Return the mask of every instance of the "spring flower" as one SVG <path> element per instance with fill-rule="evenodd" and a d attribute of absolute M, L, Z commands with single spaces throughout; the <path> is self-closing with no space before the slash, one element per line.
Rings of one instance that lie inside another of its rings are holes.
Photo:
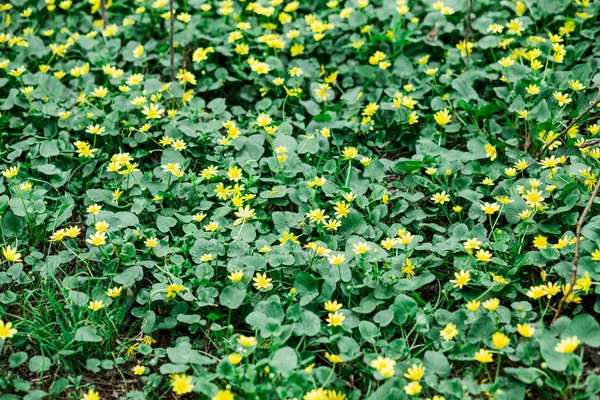
<path fill-rule="evenodd" d="M 486 250 L 481 249 L 477 251 L 477 252 L 475 255 L 477 259 L 478 260 L 484 262 L 490 262 L 493 256 L 490 252 Z"/>
<path fill-rule="evenodd" d="M 89 389 L 87 393 L 84 393 L 81 399 L 82 400 L 100 400 L 100 394 L 92 389 Z"/>
<path fill-rule="evenodd" d="M 482 303 L 482 306 L 488 310 L 489 311 L 494 311 L 499 306 L 500 302 L 500 300 L 496 298 L 491 298 Z"/>
<path fill-rule="evenodd" d="M 262 290 L 267 291 L 273 288 L 273 284 L 271 283 L 272 279 L 273 278 L 268 278 L 266 273 L 262 274 L 261 274 L 257 272 L 255 277 L 253 279 L 254 283 L 254 287 L 258 290 Z"/>
<path fill-rule="evenodd" d="M 562 107 L 572 102 L 572 98 L 570 98 L 568 94 L 560 92 L 559 93 L 558 91 L 553 93 L 553 97 L 558 101 L 558 105 Z"/>
<path fill-rule="evenodd" d="M 5 323 L 4 321 L 0 320 L 0 339 L 3 340 L 9 339 L 13 337 L 14 337 L 14 335 L 18 333 L 18 329 L 12 328 L 12 324 L 11 322 L 7 322 Z"/>
<path fill-rule="evenodd" d="M 146 367 L 142 365 L 137 365 L 132 368 L 132 372 L 136 375 L 143 375 L 146 369 Z"/>
<path fill-rule="evenodd" d="M 104 306 L 103 302 L 104 301 L 100 300 L 89 301 L 88 308 L 91 310 L 95 312 L 103 308 Z"/>
<path fill-rule="evenodd" d="M 237 338 L 237 343 L 245 347 L 250 347 L 255 346 L 257 342 L 255 337 L 252 337 L 241 335 Z"/>
<path fill-rule="evenodd" d="M 336 312 L 342 308 L 343 306 L 343 304 L 339 303 L 335 300 L 331 301 L 328 301 L 324 303 L 324 307 L 326 311 L 332 312 Z"/>
<path fill-rule="evenodd" d="M 443 191 L 435 194 L 431 197 L 431 201 L 432 201 L 437 204 L 442 204 L 442 205 L 446 202 L 450 201 L 450 199 L 449 195 L 447 195 L 445 191 Z"/>
<path fill-rule="evenodd" d="M 494 161 L 496 159 L 497 155 L 497 151 L 495 147 L 490 144 L 486 144 L 485 147 L 486 153 L 486 157 L 487 157 L 492 161 Z"/>
<path fill-rule="evenodd" d="M 86 208 L 86 212 L 96 215 L 102 210 L 102 207 L 97 204 L 92 204 Z"/>
<path fill-rule="evenodd" d="M 412 381 L 419 381 L 423 376 L 425 372 L 425 368 L 421 364 L 417 365 L 418 364 L 413 364 L 412 366 L 408 368 L 407 373 L 404 374 L 404 377 Z"/>
<path fill-rule="evenodd" d="M 447 108 L 434 114 L 434 118 L 437 124 L 441 126 L 445 125 L 451 122 L 452 118 L 452 116 Z"/>
<path fill-rule="evenodd" d="M 106 293 L 109 297 L 115 298 L 120 296 L 122 292 L 123 287 L 122 286 L 118 286 L 120 287 L 109 288 Z"/>
<path fill-rule="evenodd" d="M 146 117 L 148 119 L 158 119 L 162 118 L 162 114 L 166 111 L 163 109 L 161 109 L 159 105 L 154 103 L 155 104 L 150 104 L 150 106 L 144 106 L 142 112 Z"/>
<path fill-rule="evenodd" d="M 579 346 L 580 342 L 580 341 L 577 336 L 571 336 L 573 337 L 568 337 L 561 340 L 555 347 L 555 351 L 562 353 L 571 353 Z"/>
<path fill-rule="evenodd" d="M 105 244 L 106 242 L 106 234 L 103 232 L 98 232 L 92 235 L 85 241 L 95 246 L 100 246 Z"/>
<path fill-rule="evenodd" d="M 328 314 L 328 319 L 327 317 L 326 321 L 328 324 L 328 326 L 342 326 L 344 321 L 346 317 L 342 314 L 340 312 L 336 311 L 336 312 Z"/>
<path fill-rule="evenodd" d="M 153 248 L 157 246 L 159 242 L 157 238 L 153 237 L 154 238 L 149 238 L 144 241 L 144 244 L 146 247 Z"/>
<path fill-rule="evenodd" d="M 453 287 L 461 289 L 466 285 L 467 285 L 470 280 L 470 271 L 461 270 L 457 273 L 456 271 L 454 274 L 455 278 L 454 280 L 450 280 L 451 283 L 454 283 Z"/>
<path fill-rule="evenodd" d="M 184 286 L 180 284 L 170 284 L 165 290 L 165 291 L 167 298 L 175 298 L 177 294 L 178 293 L 184 290 L 185 290 L 185 286 Z"/>
<path fill-rule="evenodd" d="M 210 399 L 212 400 L 234 400 L 235 398 L 234 394 L 229 390 L 228 389 L 226 390 L 219 390 L 217 394 Z"/>
<path fill-rule="evenodd" d="M 358 255 L 364 254 L 368 252 L 371 248 L 367 243 L 363 242 L 357 242 L 353 244 L 353 252 Z"/>
<path fill-rule="evenodd" d="M 14 167 L 10 167 L 2 171 L 2 174 L 5 178 L 10 179 L 14 177 L 18 174 L 20 167 L 21 166 L 12 166 Z"/>
<path fill-rule="evenodd" d="M 325 354 L 325 358 L 330 362 L 334 364 L 341 363 L 343 363 L 345 360 L 341 357 L 339 355 L 328 353 L 330 352 L 326 352 Z"/>
<path fill-rule="evenodd" d="M 497 332 L 492 335 L 492 342 L 494 346 L 498 349 L 502 349 L 508 345 L 510 341 L 510 339 L 508 336 L 501 332 Z"/>
<path fill-rule="evenodd" d="M 191 392 L 194 388 L 192 381 L 192 376 L 188 376 L 184 374 L 174 375 L 171 381 L 172 390 L 175 394 L 180 395 L 186 394 Z"/>
<path fill-rule="evenodd" d="M 492 204 L 485 202 L 484 204 L 480 205 L 482 211 L 487 215 L 492 215 L 498 211 L 500 210 L 500 206 L 496 203 L 492 203 Z"/>
<path fill-rule="evenodd" d="M 526 324 L 517 324 L 517 330 L 520 335 L 524 337 L 528 338 L 533 336 L 535 332 L 535 328 L 531 327 L 530 325 L 525 323 Z"/>
<path fill-rule="evenodd" d="M 417 381 L 410 381 L 405 387 L 404 385 L 404 390 L 406 394 L 412 396 L 420 393 L 422 389 L 422 385 Z"/>
<path fill-rule="evenodd" d="M 450 341 L 454 339 L 459 333 L 459 332 L 456 326 L 452 323 L 448 323 L 440 332 L 440 335 L 444 341 Z"/>
<path fill-rule="evenodd" d="M 9 245 L 5 246 L 7 247 L 2 247 L 2 253 L 5 259 L 12 262 L 21 262 L 22 260 L 21 255 L 22 254 L 17 251 L 17 247 L 12 247 Z"/>
<path fill-rule="evenodd" d="M 466 307 L 469 311 L 474 312 L 476 312 L 479 308 L 481 304 L 481 302 L 476 300 L 473 300 L 466 303 Z"/>
<path fill-rule="evenodd" d="M 489 363 L 493 362 L 493 355 L 489 350 L 483 349 L 479 349 L 475 354 L 474 356 L 475 360 L 476 360 L 482 363 Z"/>
<path fill-rule="evenodd" d="M 379 356 L 370 362 L 370 367 L 375 369 L 385 378 L 389 378 L 393 376 L 395 372 L 396 361 L 386 357 Z"/>

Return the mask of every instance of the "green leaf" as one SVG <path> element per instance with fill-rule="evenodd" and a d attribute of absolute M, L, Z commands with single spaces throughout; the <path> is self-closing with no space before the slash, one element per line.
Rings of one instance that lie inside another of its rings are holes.
<path fill-rule="evenodd" d="M 442 378 L 446 378 L 450 376 L 451 371 L 451 367 L 449 363 L 447 358 L 442 353 L 435 351 L 427 351 L 423 359 L 423 363 L 426 368 L 434 372 Z"/>
<path fill-rule="evenodd" d="M 119 284 L 126 288 L 132 287 L 134 283 L 143 279 L 144 273 L 142 266 L 134 266 L 128 268 L 120 274 L 114 277 L 114 281 Z"/>
<path fill-rule="evenodd" d="M 78 329 L 75 333 L 74 340 L 82 342 L 102 342 L 103 338 L 97 334 L 97 329 L 93 327 L 89 326 L 83 326 Z"/>
<path fill-rule="evenodd" d="M 242 304 L 247 292 L 246 289 L 239 289 L 232 286 L 226 286 L 221 293 L 219 297 L 219 301 L 221 305 L 225 306 L 231 309 L 235 309 L 239 308 L 241 304 Z"/>
<path fill-rule="evenodd" d="M 9 364 L 9 368 L 13 369 L 21 365 L 26 361 L 28 357 L 27 353 L 23 352 L 18 352 L 11 354 L 8 358 Z"/>
<path fill-rule="evenodd" d="M 402 294 L 397 296 L 394 302 L 393 306 L 395 323 L 401 326 L 405 324 L 409 319 L 414 317 L 418 309 L 418 305 L 415 300 L 408 296 Z"/>
<path fill-rule="evenodd" d="M 563 334 L 566 337 L 577 336 L 582 343 L 592 347 L 600 347 L 600 326 L 594 317 L 588 314 L 580 314 L 573 318 Z"/>
<path fill-rule="evenodd" d="M 273 369 L 275 373 L 279 373 L 288 374 L 292 371 L 298 367 L 298 356 L 295 350 L 290 347 L 284 347 L 277 350 L 273 355 L 269 363 Z"/>
<path fill-rule="evenodd" d="M 52 364 L 50 358 L 38 355 L 31 358 L 28 364 L 29 370 L 32 372 L 37 373 L 44 372 L 49 370 Z"/>
<path fill-rule="evenodd" d="M 471 326 L 467 335 L 467 339 L 469 343 L 477 343 L 486 341 L 490 340 L 491 336 L 496 332 L 495 322 L 488 316 L 483 316 L 476 320 Z"/>
<path fill-rule="evenodd" d="M 49 141 L 45 141 L 40 144 L 40 155 L 45 158 L 56 156 L 60 154 L 60 151 L 56 143 L 56 140 L 53 140 Z"/>

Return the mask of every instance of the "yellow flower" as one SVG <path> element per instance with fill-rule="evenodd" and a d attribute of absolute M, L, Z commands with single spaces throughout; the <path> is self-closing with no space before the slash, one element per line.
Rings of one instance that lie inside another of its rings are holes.
<path fill-rule="evenodd" d="M 562 353 L 571 353 L 579 346 L 580 342 L 580 341 L 577 336 L 573 336 L 571 337 L 565 338 L 560 341 L 555 347 L 555 351 Z"/>
<path fill-rule="evenodd" d="M 106 241 L 106 234 L 103 232 L 98 232 L 92 235 L 85 241 L 95 246 L 105 245 Z"/>
<path fill-rule="evenodd" d="M 494 161 L 497 157 L 497 151 L 495 147 L 490 144 L 486 144 L 485 146 L 486 152 L 486 157 L 490 158 L 491 161 Z"/>
<path fill-rule="evenodd" d="M 481 304 L 481 302 L 477 300 L 474 300 L 467 302 L 466 307 L 468 310 L 472 312 L 476 312 L 479 308 Z"/>
<path fill-rule="evenodd" d="M 93 389 L 89 389 L 87 393 L 84 393 L 81 399 L 82 400 L 100 400 L 100 396 L 98 392 L 94 391 Z"/>
<path fill-rule="evenodd" d="M 434 118 L 437 124 L 441 126 L 445 125 L 451 122 L 452 118 L 452 115 L 450 114 L 448 109 L 444 109 L 434 114 Z"/>
<path fill-rule="evenodd" d="M 455 278 L 454 280 L 450 280 L 451 283 L 454 283 L 453 287 L 461 289 L 466 285 L 467 285 L 470 280 L 470 271 L 461 270 L 457 273 L 456 271 L 454 274 Z"/>
<path fill-rule="evenodd" d="M 496 204 L 498 203 L 493 203 L 491 204 L 487 202 L 483 203 L 485 204 L 480 205 L 481 210 L 487 215 L 492 215 L 498 211 L 500 210 L 500 205 Z"/>
<path fill-rule="evenodd" d="M 237 343 L 238 343 L 245 347 L 251 347 L 256 345 L 256 338 L 252 336 L 250 337 L 242 335 L 240 335 L 237 339 Z"/>
<path fill-rule="evenodd" d="M 100 300 L 89 301 L 88 308 L 91 309 L 93 311 L 97 311 L 103 308 L 104 306 L 103 302 L 104 301 Z"/>
<path fill-rule="evenodd" d="M 267 291 L 273 288 L 272 279 L 273 278 L 268 278 L 266 273 L 261 274 L 257 272 L 255 277 L 253 279 L 254 283 L 254 287 L 259 290 L 262 290 Z"/>
<path fill-rule="evenodd" d="M 363 242 L 357 242 L 353 244 L 353 252 L 358 255 L 364 254 L 368 252 L 371 248 L 367 243 Z"/>
<path fill-rule="evenodd" d="M 395 372 L 396 361 L 389 358 L 385 358 L 379 355 L 378 357 L 370 362 L 370 366 L 375 369 L 385 378 L 389 378 L 393 376 Z"/>
<path fill-rule="evenodd" d="M 493 362 L 493 355 L 489 350 L 483 349 L 479 349 L 475 354 L 474 356 L 475 360 L 476 360 L 482 363 L 488 363 Z"/>
<path fill-rule="evenodd" d="M 186 287 L 180 284 L 170 284 L 165 290 L 166 293 L 168 298 L 175 298 L 177 293 L 182 292 L 185 288 Z"/>
<path fill-rule="evenodd" d="M 143 375 L 146 369 L 146 367 L 142 365 L 137 365 L 132 368 L 132 372 L 136 375 Z"/>
<path fill-rule="evenodd" d="M 153 248 L 157 246 L 159 242 L 157 238 L 153 237 L 154 238 L 149 238 L 144 241 L 145 246 L 151 248 Z"/>
<path fill-rule="evenodd" d="M 514 65 L 515 61 L 512 59 L 507 57 L 503 57 L 502 59 L 497 62 L 503 67 L 507 68 L 513 65 Z"/>
<path fill-rule="evenodd" d="M 557 91 L 553 93 L 553 97 L 558 101 L 559 106 L 564 106 L 572 102 L 572 98 L 569 98 L 569 95 L 565 93 L 564 95 L 562 92 L 560 92 Z"/>
<path fill-rule="evenodd" d="M 14 177 L 18 174 L 20 168 L 21 167 L 17 165 L 6 169 L 2 171 L 2 174 L 5 178 L 10 179 Z"/>
<path fill-rule="evenodd" d="M 586 271 L 583 278 L 577 279 L 576 284 L 574 288 L 580 290 L 585 291 L 583 292 L 587 295 L 592 283 L 589 273 Z"/>
<path fill-rule="evenodd" d="M 102 210 L 102 207 L 97 204 L 92 204 L 86 208 L 86 212 L 96 215 Z"/>
<path fill-rule="evenodd" d="M 241 362 L 243 358 L 240 354 L 234 353 L 231 354 L 227 356 L 229 361 L 232 365 L 236 365 L 240 363 Z"/>
<path fill-rule="evenodd" d="M 324 303 L 324 307 L 326 311 L 332 312 L 336 312 L 342 308 L 344 304 L 340 303 L 339 303 L 335 300 L 332 301 L 328 301 Z"/>
<path fill-rule="evenodd" d="M 525 323 L 526 324 L 517 324 L 517 330 L 520 335 L 524 337 L 528 338 L 533 336 L 535 332 L 535 328 L 531 327 L 530 325 Z"/>
<path fill-rule="evenodd" d="M 477 259 L 478 260 L 484 262 L 490 262 L 493 256 L 490 252 L 486 250 L 481 249 L 477 251 L 475 255 Z"/>
<path fill-rule="evenodd" d="M 5 323 L 4 321 L 0 320 L 0 339 L 4 340 L 12 338 L 16 334 L 18 333 L 18 329 L 12 328 L 12 324 L 11 322 L 7 322 Z"/>
<path fill-rule="evenodd" d="M 344 361 L 339 355 L 333 354 L 326 352 L 325 354 L 325 358 L 332 363 L 336 364 L 337 363 L 343 363 Z"/>
<path fill-rule="evenodd" d="M 229 390 L 219 390 L 217 394 L 210 399 L 213 400 L 234 400 L 235 398 L 234 394 Z"/>
<path fill-rule="evenodd" d="M 12 262 L 20 262 L 22 261 L 21 257 L 21 253 L 17 252 L 18 248 L 16 247 L 12 247 L 9 245 L 5 246 L 7 247 L 2 247 L 2 253 L 5 259 Z"/>
<path fill-rule="evenodd" d="M 412 366 L 408 368 L 407 373 L 404 374 L 404 377 L 410 380 L 415 381 L 419 381 L 423 376 L 425 372 L 425 368 L 421 364 L 417 365 L 418 364 L 413 364 Z"/>
<path fill-rule="evenodd" d="M 123 287 L 122 286 L 118 286 L 120 287 L 109 288 L 106 293 L 109 297 L 115 298 L 120 296 L 122 292 Z"/>
<path fill-rule="evenodd" d="M 451 323 L 449 323 L 440 331 L 440 335 L 444 341 L 450 341 L 454 339 L 459 333 L 459 332 L 455 324 Z"/>
<path fill-rule="evenodd" d="M 344 321 L 346 317 L 342 314 L 340 312 L 336 311 L 336 312 L 328 314 L 328 319 L 327 317 L 326 321 L 328 324 L 328 326 L 342 326 Z"/>
<path fill-rule="evenodd" d="M 160 108 L 159 104 L 154 103 L 149 106 L 144 106 L 141 113 L 145 115 L 147 119 L 158 119 L 162 118 L 162 114 L 165 110 Z"/>
<path fill-rule="evenodd" d="M 229 279 L 234 282 L 238 282 L 242 280 L 244 276 L 244 272 L 241 270 L 236 270 L 238 271 L 231 272 L 228 276 Z"/>
<path fill-rule="evenodd" d="M 548 241 L 546 237 L 541 235 L 539 235 L 534 238 L 533 243 L 534 247 L 538 249 L 546 249 L 548 245 Z"/>
<path fill-rule="evenodd" d="M 407 395 L 415 395 L 420 393 L 422 389 L 422 385 L 418 382 L 417 381 L 413 381 L 404 386 L 404 390 Z"/>
<path fill-rule="evenodd" d="M 192 392 L 194 386 L 192 383 L 192 376 L 188 376 L 184 374 L 179 375 L 174 375 L 171 382 L 172 390 L 175 394 L 180 395 Z"/>
<path fill-rule="evenodd" d="M 442 204 L 442 205 L 446 202 L 450 201 L 450 198 L 448 194 L 444 191 L 436 193 L 431 197 L 431 201 L 432 201 L 437 204 Z"/>
<path fill-rule="evenodd" d="M 570 80 L 568 83 L 574 91 L 577 91 L 585 89 L 585 86 L 582 84 L 577 80 Z"/>
<path fill-rule="evenodd" d="M 493 311 L 496 310 L 500 303 L 500 300 L 496 298 L 492 298 L 487 300 L 482 304 L 484 308 L 485 308 L 489 311 Z"/>
<path fill-rule="evenodd" d="M 497 332 L 492 335 L 492 342 L 495 347 L 499 349 L 502 349 L 508 345 L 510 341 L 510 339 L 508 336 L 501 332 Z"/>

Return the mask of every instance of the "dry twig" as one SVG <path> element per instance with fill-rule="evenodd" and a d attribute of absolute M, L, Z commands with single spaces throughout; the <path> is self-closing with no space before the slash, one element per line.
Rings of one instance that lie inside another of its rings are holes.
<path fill-rule="evenodd" d="M 470 68 L 470 54 L 469 50 L 468 45 L 470 39 L 471 29 L 471 16 L 472 0 L 466 0 L 467 4 L 466 8 L 465 31 L 465 43 L 464 43 L 466 55 L 466 69 L 469 70 Z"/>
<path fill-rule="evenodd" d="M 576 123 L 593 109 L 596 105 L 600 103 L 600 86 L 597 86 L 598 92 L 595 97 L 591 102 L 589 107 L 571 121 L 560 133 L 556 138 L 556 139 L 546 144 L 536 155 L 533 160 L 522 170 L 517 174 L 517 179 L 521 177 L 525 170 L 537 162 L 538 162 L 542 154 L 555 142 L 561 139 L 565 136 L 568 132 Z"/>
<path fill-rule="evenodd" d="M 572 272 L 571 283 L 568 289 L 564 294 L 560 301 L 555 314 L 552 320 L 551 324 L 555 323 L 561 312 L 566 299 L 574 289 L 577 276 L 580 249 L 581 235 L 581 230 L 585 219 L 591 208 L 600 188 L 600 179 L 598 179 L 588 202 L 579 218 L 576 228 L 576 244 Z"/>
<path fill-rule="evenodd" d="M 106 7 L 106 0 L 100 0 L 100 5 L 101 17 L 103 22 L 103 26 L 104 30 L 107 26 L 108 24 L 107 12 Z"/>
<path fill-rule="evenodd" d="M 170 25 L 169 34 L 170 61 L 170 77 L 172 83 L 175 80 L 174 63 L 174 44 L 173 40 L 174 32 L 174 25 L 173 4 L 173 0 L 169 0 L 169 10 L 170 16 L 169 21 Z"/>

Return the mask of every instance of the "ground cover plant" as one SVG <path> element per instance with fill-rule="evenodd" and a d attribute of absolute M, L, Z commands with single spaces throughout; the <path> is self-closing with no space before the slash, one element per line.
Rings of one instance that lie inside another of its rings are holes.
<path fill-rule="evenodd" d="M 271 399 L 288 400 L 427 399 L 597 399 L 600 392 L 599 361 L 600 200 L 596 197 L 599 186 L 600 79 L 599 2 L 587 0 L 425 0 L 234 1 L 192 0 L 14 0 L 0 4 L 0 399 Z"/>

